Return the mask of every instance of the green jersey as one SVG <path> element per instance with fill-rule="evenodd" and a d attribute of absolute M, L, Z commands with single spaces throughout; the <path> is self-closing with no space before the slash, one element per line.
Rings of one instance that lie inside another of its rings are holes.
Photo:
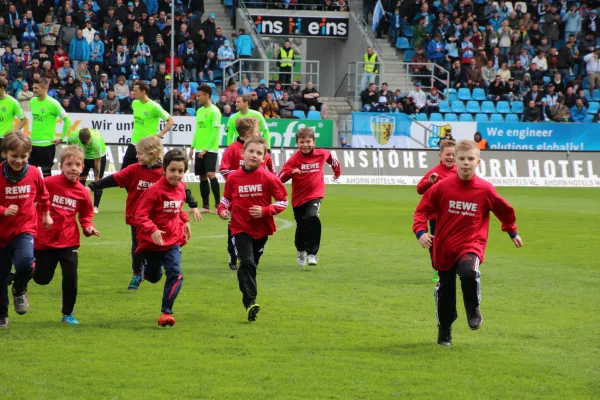
<path fill-rule="evenodd" d="M 52 145 L 56 137 L 56 129 L 57 119 L 63 120 L 63 129 L 61 135 L 63 141 L 71 125 L 71 121 L 66 112 L 58 101 L 48 96 L 43 100 L 41 100 L 37 97 L 32 98 L 30 102 L 32 117 L 32 130 L 31 141 L 34 146 L 45 147 Z"/>
<path fill-rule="evenodd" d="M 235 127 L 235 122 L 238 118 L 243 117 L 252 117 L 258 119 L 259 123 L 259 131 L 262 137 L 266 140 L 269 150 L 271 146 L 270 139 L 270 133 L 267 125 L 263 115 L 259 112 L 251 109 L 250 108 L 246 114 L 242 114 L 241 112 L 237 112 L 230 117 L 227 126 L 227 145 L 229 145 L 235 141 L 239 135 Z"/>
<path fill-rule="evenodd" d="M 211 104 L 210 106 L 201 108 L 196 111 L 196 129 L 191 147 L 200 151 L 204 150 L 208 152 L 218 153 L 221 121 L 221 112 L 215 105 Z"/>
<path fill-rule="evenodd" d="M 9 95 L 5 95 L 4 99 L 0 99 L 0 138 L 3 138 L 5 134 L 13 130 L 14 126 L 14 121 L 15 117 L 20 120 L 22 120 L 26 118 L 25 114 L 21 106 L 18 101 Z"/>
<path fill-rule="evenodd" d="M 90 129 L 91 137 L 90 142 L 86 145 L 82 144 L 79 138 L 80 129 L 72 132 L 70 136 L 67 140 L 67 145 L 77 145 L 83 148 L 84 152 L 84 159 L 97 159 L 103 157 L 106 153 L 106 147 L 105 142 L 100 132 L 94 129 Z"/>
<path fill-rule="evenodd" d="M 131 144 L 136 144 L 143 138 L 159 134 L 159 119 L 168 120 L 171 116 L 156 102 L 152 100 L 148 100 L 145 104 L 138 100 L 134 100 L 132 105 L 134 121 L 134 125 L 131 140 Z"/>

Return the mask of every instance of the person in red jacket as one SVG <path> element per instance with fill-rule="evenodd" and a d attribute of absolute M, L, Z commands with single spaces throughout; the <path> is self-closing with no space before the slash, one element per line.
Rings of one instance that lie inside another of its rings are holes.
<path fill-rule="evenodd" d="M 455 158 L 454 157 L 456 141 L 452 140 L 442 140 L 440 143 L 440 150 L 439 154 L 440 162 L 437 166 L 428 171 L 417 185 L 417 193 L 423 195 L 435 184 L 445 178 L 456 174 Z M 430 234 L 435 235 L 435 214 L 433 214 L 429 220 Z M 438 272 L 434 269 L 432 281 L 437 282 L 439 281 Z M 432 266 L 433 268 L 433 249 L 432 246 L 429 250 Z"/>
<path fill-rule="evenodd" d="M 226 182 L 224 194 L 218 208 L 219 216 L 226 221 L 231 217 L 230 227 L 237 256 L 240 260 L 240 264 L 237 274 L 240 289 L 243 295 L 242 301 L 247 311 L 247 318 L 249 322 L 255 321 L 260 308 L 256 301 L 257 292 L 256 277 L 257 266 L 262 255 L 269 235 L 273 234 L 276 230 L 273 216 L 285 210 L 288 204 L 287 197 L 287 191 L 277 176 L 260 167 L 267 152 L 267 143 L 262 137 L 251 137 L 246 140 L 243 150 L 244 164 L 242 168 L 230 174 Z M 273 205 L 271 202 L 272 197 L 277 201 Z"/>
<path fill-rule="evenodd" d="M 191 230 L 188 216 L 182 207 L 186 199 L 186 185 L 182 180 L 188 168 L 188 160 L 184 151 L 180 149 L 173 149 L 165 154 L 163 166 L 164 175 L 150 188 L 144 192 L 135 216 L 137 243 L 136 253 L 142 255 L 147 263 L 145 270 L 145 279 L 152 283 L 157 283 L 162 278 L 162 267 L 164 266 L 166 277 L 163 295 L 161 313 L 158 323 L 161 327 L 172 326 L 177 322 L 172 315 L 173 305 L 183 282 L 183 276 L 181 272 L 181 249 L 191 237 Z"/>
<path fill-rule="evenodd" d="M 331 164 L 334 174 L 334 182 L 338 179 L 341 174 L 340 164 L 327 149 L 315 149 L 315 131 L 311 128 L 301 128 L 296 134 L 296 141 L 299 151 L 292 155 L 283 167 L 279 175 L 280 179 L 284 183 L 292 178 L 292 205 L 297 226 L 295 236 L 295 244 L 297 251 L 297 261 L 299 266 L 305 266 L 308 259 L 308 265 L 316 266 L 318 262 L 316 256 L 319 250 L 321 238 L 321 223 L 319 217 L 320 206 L 325 194 L 324 172 L 323 168 L 325 163 Z"/>
<path fill-rule="evenodd" d="M 162 161 L 163 147 L 160 139 L 156 136 L 150 136 L 139 141 L 136 145 L 138 163 L 129 166 L 97 182 L 91 182 L 88 186 L 90 192 L 113 187 L 127 188 L 126 212 L 126 224 L 131 226 L 131 236 L 132 244 L 131 251 L 133 275 L 127 290 L 138 290 L 143 278 L 143 270 L 146 262 L 141 254 L 135 253 L 138 246 L 134 220 L 139 206 L 140 199 L 144 192 L 162 177 L 163 165 Z M 197 221 L 201 220 L 201 216 L 190 190 L 186 190 L 188 204 Z"/>
<path fill-rule="evenodd" d="M 522 247 L 522 241 L 517 231 L 514 209 L 498 194 L 493 185 L 475 175 L 475 170 L 480 162 L 480 151 L 474 141 L 462 140 L 456 145 L 456 157 L 457 175 L 445 179 L 433 186 L 421 200 L 414 214 L 413 230 L 423 248 L 434 247 L 434 267 L 439 273 L 439 281 L 434 292 L 436 302 L 438 322 L 438 345 L 452 345 L 451 326 L 457 317 L 456 304 L 456 275 L 460 275 L 464 303 L 469 327 L 473 330 L 479 329 L 483 320 L 479 307 L 480 303 L 480 280 L 479 267 L 483 260 L 488 237 L 490 211 L 494 213 L 502 223 L 502 231 L 507 232 L 517 248 Z M 437 221 L 435 240 L 427 231 L 427 222 L 434 213 Z"/>
<path fill-rule="evenodd" d="M 62 322 L 69 324 L 80 324 L 73 315 L 73 311 L 77 295 L 77 284 L 78 250 L 80 246 L 80 235 L 76 220 L 76 213 L 85 237 L 101 235 L 93 225 L 94 210 L 90 194 L 78 179 L 84 168 L 84 154 L 82 148 L 77 146 L 68 146 L 62 149 L 60 157 L 60 164 L 61 174 L 46 178 L 44 182 L 50 197 L 50 214 L 54 222 L 50 229 L 44 229 L 41 204 L 37 204 L 38 216 L 37 236 L 34 245 L 34 252 L 36 263 L 33 273 L 33 279 L 37 284 L 46 285 L 52 281 L 58 262 L 62 270 L 62 315 Z"/>
<path fill-rule="evenodd" d="M 260 135 L 258 131 L 259 121 L 251 116 L 244 118 L 238 118 L 235 122 L 235 126 L 239 136 L 237 140 L 227 147 L 222 157 L 219 172 L 226 181 L 228 175 L 242 167 L 244 164 L 242 153 L 245 140 L 250 137 L 259 137 Z M 229 259 L 228 263 L 231 270 L 237 270 L 237 257 L 235 253 L 235 249 L 233 245 L 231 231 L 228 224 L 228 240 L 227 238 Z M 267 168 L 270 172 L 275 173 L 272 159 L 268 153 L 267 153 L 261 167 Z"/>
<path fill-rule="evenodd" d="M 0 328 L 9 328 L 8 311 L 9 302 L 8 291 L 8 280 L 13 264 L 15 268 L 14 280 L 12 290 L 15 311 L 21 315 L 25 314 L 29 308 L 27 292 L 27 284 L 31 276 L 34 259 L 34 239 L 36 235 L 37 221 L 36 202 L 42 214 L 43 227 L 49 229 L 53 222 L 49 212 L 50 206 L 48 193 L 44 185 L 41 173 L 37 168 L 29 166 L 27 162 L 32 149 L 32 144 L 30 138 L 21 132 L 11 132 L 6 135 L 2 143 L 1 153 L 5 161 L 0 164 L 1 173 L 0 178 Z"/>

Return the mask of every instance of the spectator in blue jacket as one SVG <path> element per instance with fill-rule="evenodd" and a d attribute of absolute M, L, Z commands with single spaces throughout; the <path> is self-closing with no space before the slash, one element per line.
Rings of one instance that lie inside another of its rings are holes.
<path fill-rule="evenodd" d="M 32 12 L 31 10 L 27 10 L 24 17 L 20 22 L 19 28 L 22 33 L 21 37 L 22 45 L 29 44 L 32 52 L 35 50 L 36 40 L 38 33 L 38 27 L 36 23 L 33 18 Z M 19 37 L 17 34 L 17 38 Z"/>
<path fill-rule="evenodd" d="M 80 62 L 85 61 L 89 61 L 91 53 L 90 51 L 90 47 L 87 41 L 83 36 L 83 33 L 81 29 L 78 29 L 75 37 L 71 40 L 69 48 L 69 57 L 72 62 L 74 70 L 78 70 Z"/>
<path fill-rule="evenodd" d="M 227 38 L 223 35 L 222 34 L 222 29 L 219 27 L 217 27 L 215 36 L 212 39 L 212 51 L 216 53 L 224 45 L 227 40 Z"/>
<path fill-rule="evenodd" d="M 440 33 L 436 33 L 433 40 L 430 41 L 427 47 L 427 53 L 431 61 L 443 67 L 445 63 L 445 43 L 442 41 Z"/>
<path fill-rule="evenodd" d="M 93 40 L 90 44 L 90 57 L 89 62 L 90 66 L 90 70 L 93 70 L 94 65 L 103 65 L 104 49 L 105 49 L 103 41 L 100 38 L 100 33 L 96 32 Z"/>
<path fill-rule="evenodd" d="M 251 59 L 255 46 L 252 39 L 245 31 L 243 28 L 239 30 L 239 35 L 236 40 L 236 44 L 235 46 L 238 59 Z M 241 67 L 243 71 L 246 71 L 246 76 L 248 80 L 251 80 L 251 75 L 249 71 L 250 67 L 250 62 L 242 62 Z"/>
<path fill-rule="evenodd" d="M 586 117 L 587 117 L 587 110 L 584 106 L 583 104 L 583 100 L 580 98 L 578 98 L 575 105 L 571 108 L 570 112 L 571 116 L 571 122 L 579 123 L 583 123 L 584 122 Z"/>
<path fill-rule="evenodd" d="M 148 15 L 153 15 L 158 13 L 158 1 L 156 0 L 144 0 L 145 5 L 146 3 L 147 11 Z"/>
<path fill-rule="evenodd" d="M 571 3 L 571 8 L 562 18 L 563 22 L 565 22 L 564 38 L 565 42 L 569 40 L 569 36 L 572 35 L 578 36 L 577 35 L 581 29 L 582 18 L 580 13 L 577 9 L 577 4 Z"/>

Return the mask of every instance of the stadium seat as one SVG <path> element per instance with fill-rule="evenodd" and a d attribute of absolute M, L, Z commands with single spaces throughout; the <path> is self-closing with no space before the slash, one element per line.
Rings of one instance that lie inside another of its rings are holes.
<path fill-rule="evenodd" d="M 88 105 L 86 105 L 86 107 L 87 111 L 92 112 L 94 107 L 94 105 L 90 104 Z"/>
<path fill-rule="evenodd" d="M 589 81 L 588 76 L 585 76 L 583 80 L 583 88 L 585 89 L 589 89 Z"/>
<path fill-rule="evenodd" d="M 592 123 L 594 118 L 594 115 L 592 115 L 588 114 L 588 116 L 587 114 L 584 120 L 585 123 Z"/>
<path fill-rule="evenodd" d="M 215 104 L 220 101 L 220 96 L 216 94 L 212 94 L 211 97 L 211 101 L 214 105 Z"/>
<path fill-rule="evenodd" d="M 451 112 L 450 106 L 448 101 L 440 101 L 439 107 L 439 111 L 442 113 L 446 113 Z"/>
<path fill-rule="evenodd" d="M 485 93 L 484 89 L 478 88 L 474 88 L 472 94 L 473 100 L 479 101 L 483 101 L 487 100 L 487 97 Z"/>
<path fill-rule="evenodd" d="M 425 114 L 416 114 L 415 117 L 416 121 L 427 121 L 428 119 L 427 120 L 427 115 Z"/>
<path fill-rule="evenodd" d="M 496 105 L 496 111 L 501 114 L 506 114 L 511 113 L 511 111 L 510 104 L 506 101 L 498 101 Z"/>
<path fill-rule="evenodd" d="M 589 90 L 586 90 L 586 98 L 589 100 L 600 101 L 600 89 L 594 89 L 591 96 L 590 97 Z"/>
<path fill-rule="evenodd" d="M 552 79 L 548 76 L 543 76 L 543 78 L 542 78 L 544 83 L 547 84 L 549 84 L 551 80 Z"/>
<path fill-rule="evenodd" d="M 443 93 L 445 96 L 449 96 L 451 94 L 457 94 L 457 90 L 454 88 L 447 88 L 445 89 L 444 89 Z"/>
<path fill-rule="evenodd" d="M 215 84 L 211 82 L 208 82 L 207 85 L 211 87 L 213 91 L 214 94 L 218 93 L 217 92 L 217 88 Z"/>
<path fill-rule="evenodd" d="M 464 101 L 472 100 L 472 98 L 470 90 L 467 88 L 460 88 L 458 91 L 458 99 Z"/>
<path fill-rule="evenodd" d="M 506 115 L 506 120 L 507 124 L 509 122 L 511 123 L 520 122 L 519 118 L 520 117 L 516 114 L 511 113 Z"/>
<path fill-rule="evenodd" d="M 490 122 L 499 123 L 505 122 L 504 121 L 504 119 L 502 115 L 500 114 L 491 114 L 490 118 Z"/>
<path fill-rule="evenodd" d="M 404 36 L 409 37 L 413 37 L 414 31 L 413 26 L 408 24 L 403 27 Z"/>
<path fill-rule="evenodd" d="M 190 82 L 190 85 L 191 93 L 194 94 L 197 92 L 198 87 L 198 83 L 196 82 Z"/>
<path fill-rule="evenodd" d="M 411 61 L 413 56 L 414 56 L 415 52 L 414 50 L 406 49 L 404 53 L 403 58 L 405 62 L 409 62 Z"/>
<path fill-rule="evenodd" d="M 449 102 L 456 101 L 457 99 L 457 94 L 455 93 L 450 93 L 447 98 L 447 99 Z"/>
<path fill-rule="evenodd" d="M 472 100 L 470 101 L 468 101 L 467 104 L 466 111 L 469 113 L 475 113 L 473 114 L 479 113 L 481 112 L 479 102 Z"/>
<path fill-rule="evenodd" d="M 482 104 L 481 109 L 483 113 L 492 114 L 496 112 L 496 110 L 493 102 L 491 101 L 484 101 Z"/>
<path fill-rule="evenodd" d="M 511 109 L 512 113 L 518 114 L 522 114 L 524 111 L 524 103 L 521 101 L 513 101 L 511 105 Z"/>
<path fill-rule="evenodd" d="M 584 89 L 584 95 L 588 100 L 592 100 L 592 98 L 593 98 L 591 93 L 590 93 L 589 89 Z"/>
<path fill-rule="evenodd" d="M 452 101 L 451 106 L 451 111 L 454 113 L 461 113 L 466 112 L 466 110 L 463 102 L 459 100 L 455 100 L 457 101 Z"/>
<path fill-rule="evenodd" d="M 186 108 L 186 110 L 189 114 L 191 116 L 195 116 L 196 114 L 196 109 L 194 108 Z M 191 82 L 190 83 L 191 85 Z"/>
<path fill-rule="evenodd" d="M 456 114 L 454 113 L 449 113 L 445 115 L 444 120 L 444 121 L 449 122 L 457 122 L 458 120 L 458 118 Z"/>
<path fill-rule="evenodd" d="M 438 113 L 431 113 L 429 119 L 429 121 L 442 122 L 443 120 L 442 114 Z"/>
<path fill-rule="evenodd" d="M 396 48 L 399 49 L 411 49 L 411 45 L 409 43 L 408 39 L 405 37 L 398 37 L 396 43 Z"/>
<path fill-rule="evenodd" d="M 321 120 L 321 115 L 319 111 L 311 110 L 309 111 L 308 112 L 307 119 L 310 120 Z"/>
<path fill-rule="evenodd" d="M 306 119 L 306 115 L 304 111 L 298 110 L 294 110 L 293 112 L 293 116 L 299 119 Z"/>
<path fill-rule="evenodd" d="M 600 103 L 598 102 L 590 102 L 588 106 L 587 110 L 589 114 L 597 114 L 600 108 Z"/>
<path fill-rule="evenodd" d="M 479 113 L 481 114 L 476 114 L 475 119 L 476 122 L 489 122 L 488 116 L 487 114 L 483 114 Z"/>
<path fill-rule="evenodd" d="M 459 119 L 460 122 L 473 122 L 473 119 L 472 114 L 468 113 L 462 113 L 464 114 L 460 114 Z"/>

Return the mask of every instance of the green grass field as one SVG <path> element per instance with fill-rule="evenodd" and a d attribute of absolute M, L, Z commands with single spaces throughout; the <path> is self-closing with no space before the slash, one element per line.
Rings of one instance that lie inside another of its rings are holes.
<path fill-rule="evenodd" d="M 269 240 L 258 272 L 260 313 L 257 323 L 247 324 L 235 273 L 227 268 L 225 244 L 226 224 L 212 214 L 192 226 L 194 237 L 183 250 L 184 285 L 175 305 L 176 327 L 163 329 L 157 326 L 164 280 L 155 286 L 145 281 L 138 292 L 126 291 L 130 279 L 129 230 L 124 224 L 124 190 L 106 190 L 96 224 L 103 236 L 84 240 L 80 253 L 79 297 L 75 312 L 81 326 L 65 326 L 60 324 L 60 271 L 49 286 L 30 285 L 30 312 L 18 317 L 10 305 L 11 328 L 0 332 L 0 399 L 427 399 L 600 399 L 600 321 L 598 289 L 600 282 L 600 189 L 499 188 L 500 193 L 515 206 L 525 248 L 515 249 L 494 218 L 485 263 L 482 267 L 482 311 L 485 321 L 481 331 L 470 332 L 459 300 L 459 318 L 454 326 L 454 347 L 438 347 L 430 265 L 427 252 L 419 247 L 411 232 L 412 216 L 418 197 L 413 187 L 338 186 L 330 186 L 322 208 L 323 238 L 319 267 L 310 270 L 295 266 L 294 227 L 291 209 L 280 215 L 278 226 L 282 229 Z"/>

